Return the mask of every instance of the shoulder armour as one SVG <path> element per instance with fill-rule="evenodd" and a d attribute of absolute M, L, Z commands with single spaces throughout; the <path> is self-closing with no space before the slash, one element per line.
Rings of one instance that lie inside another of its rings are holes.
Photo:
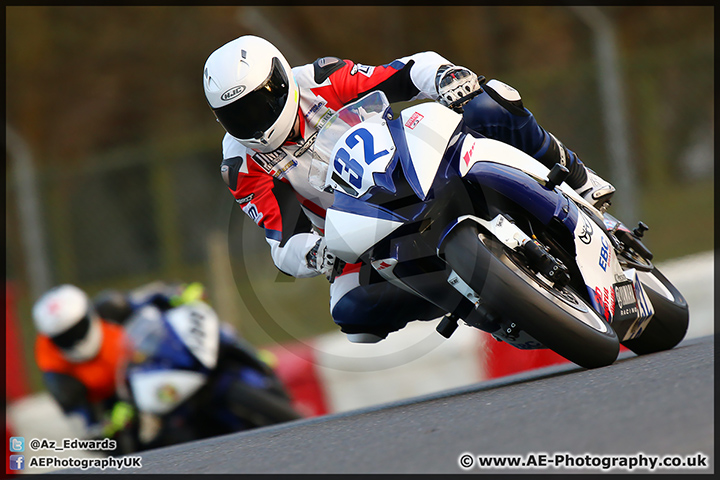
<path fill-rule="evenodd" d="M 345 61 L 337 57 L 328 56 L 328 57 L 319 58 L 313 63 L 314 71 L 314 81 L 319 84 L 320 84 L 327 80 L 332 73 L 346 65 Z"/>
<path fill-rule="evenodd" d="M 240 169 L 242 165 L 245 160 L 241 157 L 231 157 L 233 158 L 224 159 L 221 165 L 221 175 L 223 179 L 229 188 L 233 190 L 237 189 L 237 184 L 238 174 Z"/>

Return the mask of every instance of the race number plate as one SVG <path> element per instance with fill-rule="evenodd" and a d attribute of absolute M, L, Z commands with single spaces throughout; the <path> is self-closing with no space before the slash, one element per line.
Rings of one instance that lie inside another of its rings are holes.
<path fill-rule="evenodd" d="M 395 147 L 390 134 L 384 122 L 379 124 L 368 121 L 348 131 L 340 140 L 333 151 L 330 167 L 331 171 L 330 184 L 341 191 L 356 198 L 361 196 L 376 184 L 372 174 L 385 172 L 392 158 Z"/>
<path fill-rule="evenodd" d="M 633 284 L 631 280 L 627 280 L 613 285 L 616 302 L 616 314 L 618 321 L 629 317 L 635 319 L 638 315 L 638 310 L 637 301 Z"/>
<path fill-rule="evenodd" d="M 653 317 L 654 313 L 654 309 L 641 283 L 638 278 L 637 273 L 633 268 L 625 272 L 625 275 L 631 279 L 630 281 L 634 286 L 633 290 L 635 294 L 637 310 L 638 310 L 637 317 L 623 334 L 619 331 L 617 332 L 622 341 L 633 339 L 639 337 L 646 328 Z"/>

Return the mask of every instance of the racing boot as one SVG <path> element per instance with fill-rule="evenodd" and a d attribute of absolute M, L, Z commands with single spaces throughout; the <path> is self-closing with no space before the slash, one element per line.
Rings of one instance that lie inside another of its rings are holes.
<path fill-rule="evenodd" d="M 587 179 L 583 185 L 575 189 L 583 198 L 596 208 L 602 211 L 611 204 L 610 199 L 616 190 L 613 185 L 603 179 L 592 170 L 585 167 Z"/>
<path fill-rule="evenodd" d="M 557 162 L 569 169 L 569 174 L 565 182 L 573 188 L 576 192 L 597 209 L 604 211 L 610 204 L 610 198 L 615 191 L 615 187 L 602 178 L 584 164 L 579 158 L 576 153 L 566 147 L 552 133 L 546 132 L 549 139 L 549 146 L 542 156 L 535 157 L 550 169 Z"/>

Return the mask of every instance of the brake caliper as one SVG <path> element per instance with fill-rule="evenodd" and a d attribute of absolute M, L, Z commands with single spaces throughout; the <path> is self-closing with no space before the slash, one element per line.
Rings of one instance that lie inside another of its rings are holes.
<path fill-rule="evenodd" d="M 522 252 L 528 260 L 528 266 L 545 277 L 557 288 L 561 289 L 570 282 L 570 276 L 567 268 L 562 262 L 551 255 L 548 249 L 535 239 L 530 237 L 514 224 L 511 218 L 499 214 L 493 220 L 489 221 L 474 217 L 478 222 L 486 228 L 507 247 L 513 250 Z"/>
<path fill-rule="evenodd" d="M 534 270 L 538 272 L 553 283 L 555 287 L 562 288 L 569 283 L 570 279 L 567 267 L 562 262 L 551 255 L 547 248 L 543 247 L 537 240 L 534 240 L 523 243 L 522 250 L 528 260 L 529 266 Z"/>

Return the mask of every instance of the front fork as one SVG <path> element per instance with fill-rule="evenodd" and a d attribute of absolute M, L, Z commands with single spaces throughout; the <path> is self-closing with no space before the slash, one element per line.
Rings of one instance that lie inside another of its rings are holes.
<path fill-rule="evenodd" d="M 508 217 L 499 214 L 490 221 L 471 215 L 461 216 L 455 224 L 444 236 L 451 230 L 464 221 L 474 221 L 480 225 L 503 244 L 507 248 L 516 252 L 525 258 L 529 267 L 534 271 L 542 275 L 557 288 L 563 288 L 571 280 L 567 269 L 563 263 L 549 254 L 548 248 L 543 246 L 536 238 L 532 238 L 524 232 Z M 482 325 L 475 325 L 486 331 L 490 330 L 482 326 L 499 325 L 497 318 L 483 306 L 481 297 L 455 271 L 451 271 L 447 279 L 448 283 L 474 305 L 476 314 L 483 319 Z M 521 331 L 517 325 L 512 323 L 507 325 L 502 325 L 502 330 L 490 331 L 494 336 L 499 335 L 509 342 L 514 344 L 520 341 L 524 344 L 537 343 L 536 349 L 540 345 Z M 456 329 L 460 319 L 455 315 L 448 313 L 438 325 L 436 329 L 444 338 L 449 338 Z"/>
<path fill-rule="evenodd" d="M 459 218 L 458 223 L 468 220 L 473 221 L 481 225 L 507 248 L 523 255 L 527 261 L 528 266 L 534 271 L 542 275 L 557 288 L 561 289 L 569 283 L 570 279 L 567 267 L 561 261 L 550 254 L 549 249 L 543 245 L 534 237 L 529 236 L 516 225 L 512 219 L 502 214 L 498 215 L 490 221 L 471 215 L 467 215 Z M 452 275 L 447 281 L 451 282 Z"/>

